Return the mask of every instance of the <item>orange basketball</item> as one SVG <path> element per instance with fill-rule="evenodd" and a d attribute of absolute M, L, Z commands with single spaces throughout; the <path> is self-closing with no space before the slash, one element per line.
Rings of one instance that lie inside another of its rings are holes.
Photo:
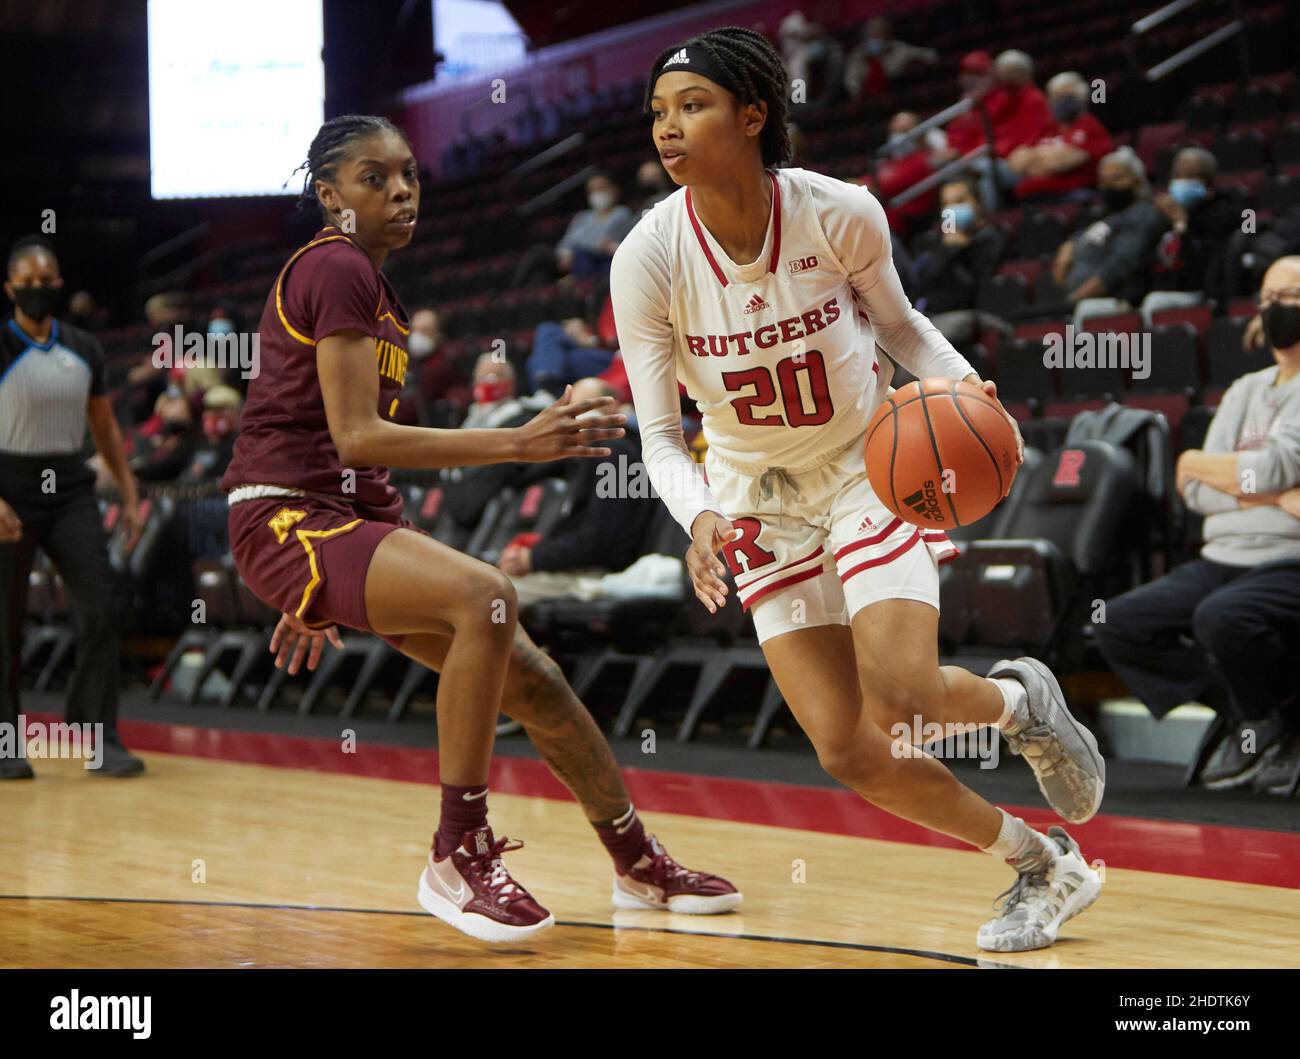
<path fill-rule="evenodd" d="M 987 515 L 1008 492 L 1017 470 L 1015 434 L 995 400 L 971 383 L 940 378 L 928 378 L 911 383 L 889 396 L 873 416 L 866 433 L 865 464 L 872 487 L 886 507 L 905 521 L 925 528 L 942 529 L 969 525 Z"/>

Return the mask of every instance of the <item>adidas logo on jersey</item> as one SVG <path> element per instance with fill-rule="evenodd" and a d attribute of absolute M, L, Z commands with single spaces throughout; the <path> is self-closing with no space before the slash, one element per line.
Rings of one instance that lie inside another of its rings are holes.
<path fill-rule="evenodd" d="M 744 312 L 747 315 L 770 308 L 770 305 L 764 301 L 758 293 L 755 293 L 745 307 Z"/>
<path fill-rule="evenodd" d="M 869 516 L 865 516 L 857 528 L 857 532 L 861 533 L 866 530 L 876 528 Z"/>
<path fill-rule="evenodd" d="M 679 63 L 685 64 L 689 64 L 689 58 L 684 48 L 678 51 L 662 65 L 666 68 L 667 66 Z"/>
<path fill-rule="evenodd" d="M 818 264 L 818 258 L 814 255 L 788 262 L 788 268 L 791 275 L 816 268 Z"/>
<path fill-rule="evenodd" d="M 935 488 L 935 483 L 931 480 L 927 480 L 924 484 L 923 488 L 904 498 L 903 503 L 908 507 L 929 521 L 940 522 L 945 522 Z"/>

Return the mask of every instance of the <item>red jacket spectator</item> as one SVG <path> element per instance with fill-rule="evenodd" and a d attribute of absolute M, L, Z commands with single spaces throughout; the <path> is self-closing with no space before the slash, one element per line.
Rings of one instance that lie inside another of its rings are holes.
<path fill-rule="evenodd" d="M 1039 176 L 1027 176 L 1016 184 L 1016 194 L 1021 199 L 1059 196 L 1075 189 L 1095 186 L 1098 161 L 1113 149 L 1113 141 L 1108 131 L 1092 114 L 1085 112 L 1070 122 L 1058 124 L 1039 138 L 1033 146 L 1044 146 L 1066 144 L 1088 151 L 1088 159 L 1074 168 L 1064 172 Z"/>

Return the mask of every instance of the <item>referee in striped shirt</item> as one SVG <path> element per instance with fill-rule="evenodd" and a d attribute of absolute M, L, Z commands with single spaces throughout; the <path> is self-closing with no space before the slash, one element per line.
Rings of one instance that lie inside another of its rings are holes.
<path fill-rule="evenodd" d="M 144 764 L 121 745 L 116 729 L 119 683 L 119 642 L 112 607 L 114 577 L 94 493 L 94 476 L 81 456 L 87 427 L 120 488 L 127 549 L 138 541 L 141 528 L 137 492 L 105 388 L 103 351 L 94 336 L 52 317 L 63 284 L 53 247 L 37 235 L 20 239 L 9 253 L 4 290 L 16 308 L 0 329 L 0 724 L 18 724 L 21 640 L 29 574 L 37 547 L 45 551 L 59 572 L 73 603 L 76 636 L 75 667 L 67 689 L 67 721 L 82 724 L 103 724 L 99 774 L 122 776 L 142 773 Z M 24 756 L 0 757 L 0 779 L 32 778 L 34 773 Z"/>

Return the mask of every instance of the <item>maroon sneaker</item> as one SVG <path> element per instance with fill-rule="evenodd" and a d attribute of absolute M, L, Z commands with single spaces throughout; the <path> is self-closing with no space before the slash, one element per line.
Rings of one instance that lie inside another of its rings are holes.
<path fill-rule="evenodd" d="M 426 911 L 459 930 L 479 940 L 490 942 L 518 941 L 554 925 L 554 917 L 510 877 L 501 860 L 501 854 L 522 848 L 523 842 L 494 838 L 490 827 L 485 826 L 465 833 L 460 847 L 441 860 L 436 860 L 431 852 L 419 882 L 418 901 Z"/>
<path fill-rule="evenodd" d="M 612 897 L 614 906 L 621 909 L 654 909 L 686 914 L 716 914 L 732 911 L 740 906 L 743 896 L 726 880 L 718 876 L 687 870 L 669 856 L 654 836 L 648 836 L 642 856 L 626 874 L 616 872 Z"/>

